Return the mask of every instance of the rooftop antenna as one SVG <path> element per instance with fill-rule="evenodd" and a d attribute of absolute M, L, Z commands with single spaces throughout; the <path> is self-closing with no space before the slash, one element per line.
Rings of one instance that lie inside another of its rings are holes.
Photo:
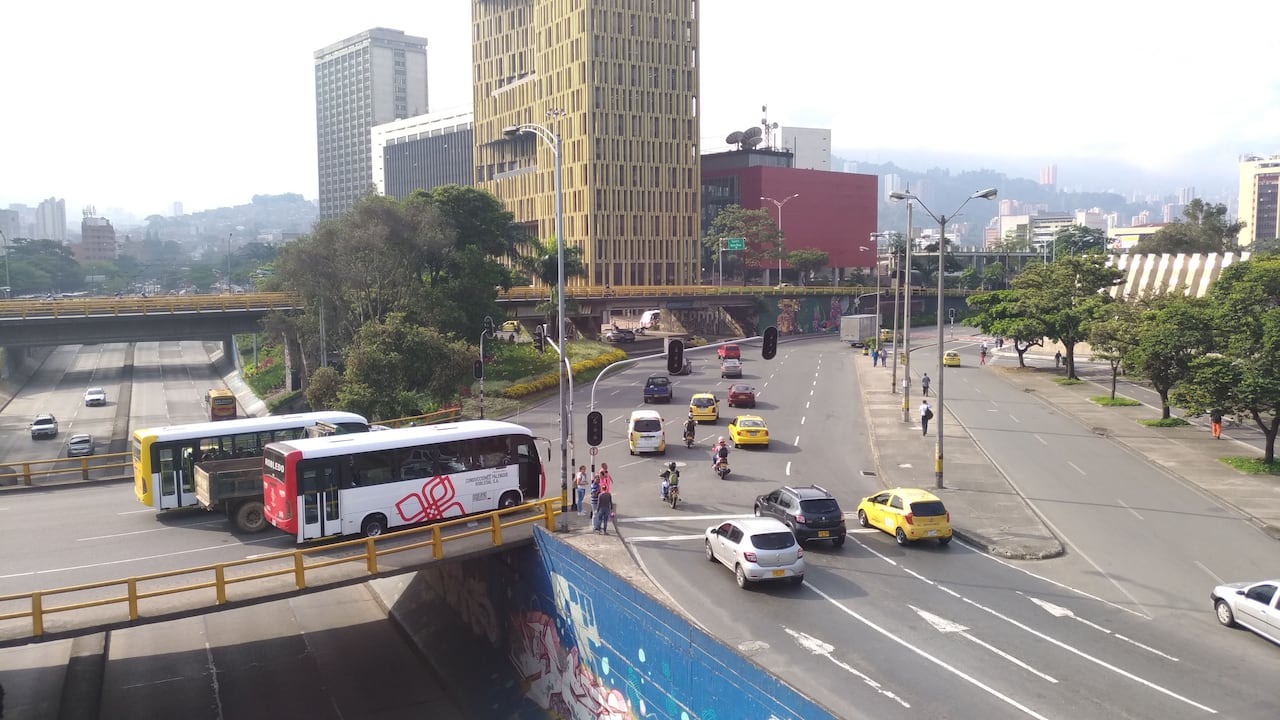
<path fill-rule="evenodd" d="M 777 122 L 770 123 L 767 116 L 767 104 L 762 106 L 762 112 L 763 116 L 761 122 L 762 130 L 767 140 L 766 149 L 775 149 L 774 132 L 779 127 Z"/>

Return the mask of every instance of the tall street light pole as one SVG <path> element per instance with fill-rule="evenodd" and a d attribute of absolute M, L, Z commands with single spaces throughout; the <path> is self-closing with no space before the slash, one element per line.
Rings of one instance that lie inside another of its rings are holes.
<path fill-rule="evenodd" d="M 909 361 L 910 357 L 910 342 L 912 298 L 912 276 L 911 249 L 913 244 L 912 227 L 912 203 L 908 201 L 907 210 L 907 215 L 905 257 L 904 261 L 906 285 L 905 293 L 903 329 L 903 384 L 902 421 L 909 424 L 912 420 L 910 414 L 910 389 L 911 385 Z"/>
<path fill-rule="evenodd" d="M 233 233 L 229 233 L 228 237 L 226 287 L 228 295 L 232 292 L 231 283 L 231 253 Z"/>
<path fill-rule="evenodd" d="M 562 357 L 558 387 L 559 393 L 561 469 L 561 514 L 566 513 L 568 508 L 569 436 L 572 422 L 571 413 L 566 404 L 564 359 L 565 347 L 565 244 L 563 233 L 562 143 L 559 133 L 537 123 L 526 123 L 504 129 L 504 134 L 510 137 L 528 133 L 534 134 L 549 145 L 555 159 L 554 174 L 554 200 L 555 210 L 554 229 L 557 245 L 557 319 L 558 329 L 556 336 L 559 340 Z M 548 110 L 547 114 L 548 120 L 565 114 L 564 110 Z"/>
<path fill-rule="evenodd" d="M 786 203 L 799 196 L 799 192 L 780 201 L 767 197 L 761 196 L 760 200 L 772 202 L 776 206 L 778 214 L 778 230 L 779 234 L 778 261 L 778 271 L 777 284 L 782 283 L 782 257 L 783 241 L 781 236 L 783 232 L 782 217 L 782 210 Z"/>
<path fill-rule="evenodd" d="M 901 284 L 897 279 L 900 268 L 897 261 L 898 257 L 897 247 L 892 247 L 892 253 L 893 279 L 890 283 L 894 293 L 893 326 L 891 341 L 893 346 L 893 351 L 891 379 L 891 393 L 898 394 L 897 368 L 898 364 L 898 322 L 900 317 L 899 308 L 899 291 Z"/>
<path fill-rule="evenodd" d="M 7 242 L 7 236 L 0 230 L 0 240 L 3 240 L 3 244 L 5 259 L 5 298 L 11 297 L 12 289 L 10 275 L 10 260 Z"/>
<path fill-rule="evenodd" d="M 917 196 L 909 192 L 895 192 L 890 194 L 891 199 L 900 200 L 913 200 L 921 204 L 922 209 L 940 225 L 938 252 L 937 285 L 937 316 L 936 320 L 937 350 L 937 376 L 935 382 L 937 393 L 935 467 L 935 488 L 944 488 L 943 460 L 944 456 L 944 389 L 945 369 L 943 365 L 944 347 L 944 327 L 943 314 L 944 308 L 945 246 L 946 238 L 945 231 L 946 223 L 957 215 L 969 201 L 979 198 L 989 200 L 997 196 L 997 188 L 989 188 L 972 193 L 951 215 L 936 216 Z"/>

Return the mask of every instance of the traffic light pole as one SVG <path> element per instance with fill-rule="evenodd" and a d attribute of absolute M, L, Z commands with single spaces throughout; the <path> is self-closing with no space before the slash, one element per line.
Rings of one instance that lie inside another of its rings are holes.
<path fill-rule="evenodd" d="M 492 317 L 486 316 L 484 319 L 483 329 L 480 335 L 479 348 L 480 346 L 479 373 L 479 415 L 480 419 L 485 419 L 484 408 L 484 366 L 485 362 L 484 343 L 486 336 L 492 336 L 494 332 L 495 326 Z"/>

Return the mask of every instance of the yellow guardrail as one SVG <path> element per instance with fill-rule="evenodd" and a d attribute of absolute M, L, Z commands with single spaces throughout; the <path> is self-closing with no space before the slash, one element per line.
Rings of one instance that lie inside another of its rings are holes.
<path fill-rule="evenodd" d="M 394 428 L 408 427 L 420 425 L 427 425 L 460 419 L 462 410 L 460 406 L 440 410 L 436 412 L 384 421 L 376 423 Z"/>
<path fill-rule="evenodd" d="M 0 300 L 0 318 L 20 318 L 77 317 L 218 312 L 251 310 L 296 309 L 302 306 L 302 298 L 292 293 L 275 292 L 213 295 L 183 295 L 147 297 L 93 298 L 67 298 L 12 300 Z"/>
<path fill-rule="evenodd" d="M 0 621 L 30 618 L 31 638 L 43 636 L 46 617 L 52 614 L 120 604 L 126 604 L 128 620 L 135 621 L 141 617 L 140 600 L 213 589 L 213 602 L 196 606 L 205 607 L 227 604 L 227 589 L 234 585 L 292 575 L 295 590 L 308 589 L 307 573 L 333 566 L 364 562 L 364 574 L 371 576 L 379 572 L 379 557 L 430 547 L 434 561 L 443 558 L 446 543 L 486 534 L 490 535 L 493 547 L 503 545 L 503 529 L 541 522 L 547 530 L 555 530 L 555 516 L 561 498 L 553 497 L 487 513 L 467 516 L 372 538 L 363 538 L 216 564 L 40 591 L 0 596 L 0 606 L 26 602 L 30 608 L 19 611 L 0 613 Z M 48 600 L 73 594 L 105 589 L 124 593 L 103 598 L 49 605 Z M 328 557 L 308 562 L 309 558 L 322 552 L 361 547 L 363 552 L 339 558 Z M 188 576 L 197 576 L 191 584 L 151 589 L 148 584 Z M 487 526 L 447 535 L 443 531 L 478 522 Z M 385 545 L 422 535 L 430 535 L 427 539 L 389 548 Z M 261 569 L 264 565 L 290 560 L 287 567 Z M 255 569 L 244 574 L 228 573 L 239 568 Z"/>
<path fill-rule="evenodd" d="M 121 468 L 129 468 L 125 475 L 131 474 L 132 460 L 131 453 L 111 453 L 73 458 L 60 458 L 33 460 L 0 460 L 0 471 L 6 468 L 21 468 L 16 471 L 0 472 L 0 486 L 8 485 L 12 479 L 20 479 L 23 486 L 31 486 L 36 478 L 70 481 L 76 480 L 91 481 L 90 473 L 94 471 Z"/>

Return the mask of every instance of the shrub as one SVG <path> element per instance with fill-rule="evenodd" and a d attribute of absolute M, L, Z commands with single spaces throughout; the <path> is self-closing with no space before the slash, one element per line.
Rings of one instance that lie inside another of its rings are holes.
<path fill-rule="evenodd" d="M 1190 423 L 1182 418 L 1176 417 L 1165 418 L 1144 420 L 1137 421 L 1142 425 L 1150 427 L 1176 427 L 1189 425 Z"/>
<path fill-rule="evenodd" d="M 1082 384 L 1084 381 L 1074 378 L 1070 378 L 1064 377 L 1055 379 L 1054 382 L 1064 386 L 1069 385 L 1075 385 Z"/>
<path fill-rule="evenodd" d="M 1223 457 L 1218 460 L 1223 463 L 1232 467 L 1242 472 L 1250 474 L 1259 474 L 1280 475 L 1280 461 L 1265 462 L 1262 458 L 1234 457 Z"/>
<path fill-rule="evenodd" d="M 517 399 L 557 387 L 559 382 L 559 373 L 557 369 L 537 377 L 512 384 L 501 391 L 501 396 L 512 399 Z M 627 358 L 626 353 L 620 350 L 613 349 L 604 354 L 575 362 L 570 362 L 574 378 L 580 382 L 584 377 L 593 377 L 595 372 L 614 363 Z"/>
<path fill-rule="evenodd" d="M 1109 396 L 1093 396 L 1088 399 L 1097 404 L 1106 407 L 1125 407 L 1142 405 L 1139 401 L 1130 398 L 1119 396 L 1113 398 Z"/>

